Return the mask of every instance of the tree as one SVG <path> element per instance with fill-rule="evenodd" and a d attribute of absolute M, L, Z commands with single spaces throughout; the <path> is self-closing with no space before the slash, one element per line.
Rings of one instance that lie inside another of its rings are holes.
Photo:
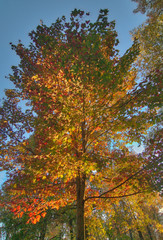
<path fill-rule="evenodd" d="M 163 6 L 162 1 L 158 0 L 131 0 L 133 1 L 138 3 L 138 4 L 137 8 L 133 11 L 134 13 L 141 12 L 142 14 L 147 13 L 148 16 L 154 15 L 155 13 L 159 14 L 157 13 L 161 13 L 161 10 Z"/>
<path fill-rule="evenodd" d="M 13 213 L 9 211 L 2 209 L 1 212 L 1 225 L 2 223 L 1 230 L 1 235 L 2 239 L 9 240 L 22 240 L 20 239 L 28 240 L 35 239 L 44 240 L 46 231 L 45 230 L 47 226 L 48 222 L 47 221 L 47 217 L 43 218 L 36 224 L 35 225 L 31 223 L 30 224 L 26 224 L 27 220 L 28 220 L 27 216 L 24 215 L 22 218 L 15 218 Z"/>
<path fill-rule="evenodd" d="M 161 196 L 162 194 L 162 181 L 161 176 L 162 178 L 162 161 L 163 153 L 162 155 L 163 136 L 163 131 L 162 126 L 155 126 L 149 133 L 146 143 L 145 150 L 143 154 L 143 157 L 148 159 L 150 163 L 148 169 L 148 170 L 151 175 L 151 181 L 154 189 L 160 193 Z"/>
<path fill-rule="evenodd" d="M 132 31 L 133 37 L 137 38 L 140 45 L 140 52 L 139 56 L 137 60 L 137 66 L 142 77 L 149 80 L 157 90 L 158 94 L 154 97 L 160 104 L 161 109 L 163 100 L 162 89 L 162 51 L 163 53 L 162 42 L 162 9 L 163 5 L 161 0 L 151 0 L 153 1 L 145 0 L 135 1 L 138 2 L 138 7 L 135 12 L 139 11 L 143 13 L 147 13 L 147 20 L 141 25 Z M 151 163 L 149 167 L 149 171 L 151 171 L 151 177 L 153 178 L 152 182 L 155 187 L 157 186 L 157 190 L 161 191 L 161 179 L 160 181 L 161 173 L 161 169 L 162 161 L 161 163 L 162 153 L 162 128 L 161 123 L 160 125 L 156 125 L 151 129 L 147 138 L 147 142 L 145 144 L 146 149 L 143 157 L 147 157 Z M 158 111 L 155 117 L 161 119 L 162 115 L 162 110 Z"/>
<path fill-rule="evenodd" d="M 108 221 L 108 228 L 111 229 L 115 229 L 112 231 L 117 232 L 120 236 L 125 239 L 145 239 L 143 238 L 148 239 L 148 238 L 153 239 L 152 236 L 154 236 L 156 232 L 160 232 L 161 234 L 162 228 L 162 227 L 158 218 L 159 212 L 159 210 L 161 206 L 161 202 L 162 200 L 158 193 L 146 194 L 146 195 L 142 194 L 133 196 L 129 199 L 122 200 L 113 206 L 113 210 L 114 210 L 112 214 L 108 214 L 108 218 L 110 218 L 110 221 Z M 116 236 L 112 239 L 114 239 L 118 236 Z M 131 234 L 132 232 L 132 236 L 131 238 Z"/>
<path fill-rule="evenodd" d="M 110 240 L 119 239 L 117 240 L 128 239 L 132 240 L 143 239 L 151 239 L 149 240 L 155 239 L 157 233 L 159 235 L 161 240 L 161 233 L 163 229 L 161 223 L 159 219 L 159 210 L 162 206 L 162 200 L 158 193 L 155 193 L 135 195 L 127 199 L 122 199 L 113 203 L 109 208 L 109 211 L 97 210 L 95 208 L 91 215 L 87 221 L 89 221 L 89 227 L 88 232 L 91 237 L 87 239 L 107 239 L 107 236 Z"/>
<path fill-rule="evenodd" d="M 161 76 L 162 74 L 162 55 L 163 51 L 162 44 L 162 33 L 163 35 L 162 26 L 162 8 L 163 6 L 162 1 L 158 0 L 151 0 L 153 1 L 145 0 L 141 0 L 139 1 L 135 1 L 138 2 L 138 8 L 133 12 L 137 12 L 139 11 L 142 13 L 147 13 L 147 20 L 142 24 L 136 28 L 132 31 L 132 36 L 137 38 L 140 44 L 140 55 L 138 59 L 139 61 L 139 65 L 142 74 L 147 76 L 149 74 L 155 70 L 157 74 Z"/>
<path fill-rule="evenodd" d="M 24 213 L 21 217 L 21 214 L 17 215 L 17 216 L 12 212 L 10 207 L 7 208 L 3 208 L 5 207 L 0 208 L 0 220 L 1 224 L 0 231 L 0 238 L 7 240 L 22 240 L 20 239 L 29 240 L 34 239 L 38 240 L 53 239 L 57 239 L 66 235 L 67 239 L 73 240 L 75 232 L 74 233 L 75 225 L 75 213 L 74 209 L 70 209 L 66 207 L 58 210 L 54 209 L 50 209 L 50 208 L 46 210 L 46 216 L 41 216 L 40 221 L 34 224 L 30 223 L 26 224 L 28 220 L 28 214 Z M 1 198 L 3 198 L 3 202 L 9 203 L 11 198 L 12 201 L 13 196 L 7 194 L 4 188 L 1 194 Z"/>
<path fill-rule="evenodd" d="M 16 216 L 15 216 L 11 206 L 12 196 L 10 195 L 3 189 L 2 191 L 1 189 L 1 201 L 5 202 L 9 205 L 7 207 L 3 207 L 3 205 L 0 209 L 0 213 L 1 231 L 1 235 L 2 239 L 9 240 L 19 240 L 23 239 L 26 240 L 35 239 L 44 240 L 47 228 L 48 222 L 53 219 L 52 218 L 52 211 L 48 210 L 46 210 L 46 215 L 45 217 L 41 217 L 39 223 L 38 221 L 35 225 L 31 223 L 27 224 L 26 223 L 28 220 L 28 215 L 24 213 L 25 214 L 20 214 Z"/>
<path fill-rule="evenodd" d="M 137 194 L 148 189 L 148 176 L 145 167 L 148 163 L 147 159 L 131 154 L 125 145 L 136 141 L 140 143 L 149 127 L 159 120 L 154 118 L 160 105 L 154 98 L 157 88 L 157 80 L 153 89 L 152 82 L 146 80 L 137 83 L 136 79 L 137 73 L 132 64 L 140 51 L 136 40 L 122 57 L 118 57 L 118 52 L 115 48 L 118 43 L 117 34 L 114 29 L 115 23 L 107 20 L 108 10 L 101 10 L 96 22 L 92 23 L 86 19 L 90 14 L 76 9 L 72 13 L 68 23 L 64 16 L 49 27 L 43 24 L 29 34 L 32 42 L 27 48 L 20 42 L 12 47 L 20 58 L 20 63 L 18 67 L 12 67 L 13 73 L 9 78 L 15 85 L 15 89 L 6 90 L 6 97 L 1 108 L 2 115 L 1 122 L 1 131 L 2 139 L 1 150 L 2 168 L 8 172 L 8 179 L 5 184 L 5 188 L 12 196 L 9 206 L 15 214 L 21 216 L 25 213 L 29 215 L 28 222 L 37 223 L 46 213 L 47 208 L 58 209 L 65 206 L 76 207 L 76 221 L 77 228 L 76 239 L 81 240 L 85 239 L 85 220 L 90 216 L 95 205 L 97 209 L 107 209 L 117 199 Z M 23 111 L 19 104 L 20 100 L 25 100 L 28 109 Z"/>

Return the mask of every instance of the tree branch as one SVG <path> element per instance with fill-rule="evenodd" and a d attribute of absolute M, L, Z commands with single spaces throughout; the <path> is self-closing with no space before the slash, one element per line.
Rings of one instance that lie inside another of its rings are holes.
<path fill-rule="evenodd" d="M 17 137 L 13 136 L 12 136 L 6 132 L 5 131 L 6 135 L 7 135 L 12 139 L 13 139 L 20 143 L 25 150 L 30 151 L 33 155 L 37 155 L 36 154 L 32 149 L 27 147 L 22 144 L 22 143 Z M 13 133 L 12 129 L 10 126 L 12 133 Z M 1 132 L 2 132 L 2 131 L 1 130 Z"/>
<path fill-rule="evenodd" d="M 134 174 L 129 177 L 124 181 L 115 187 L 111 189 L 110 189 L 107 191 L 103 193 L 98 196 L 87 197 L 85 200 L 86 201 L 91 198 L 108 198 L 106 197 L 101 197 L 104 195 L 108 193 L 113 191 L 121 186 L 131 179 L 133 178 L 146 168 L 147 167 L 144 167 L 138 171 Z M 115 198 L 113 197 L 108 197 L 111 198 Z"/>
<path fill-rule="evenodd" d="M 101 197 L 100 195 L 98 196 L 94 196 L 86 198 L 85 201 L 87 201 L 89 199 L 101 198 L 102 199 L 108 199 L 121 198 L 130 196 L 135 195 L 140 193 L 144 193 L 143 192 L 139 192 L 141 191 L 130 194 L 118 196 L 114 196 L 110 197 L 104 196 Z"/>
<path fill-rule="evenodd" d="M 144 91 L 146 90 L 144 89 L 140 91 L 140 89 L 136 90 L 135 91 L 132 98 L 128 99 L 125 101 L 121 103 L 119 103 L 122 99 L 125 99 L 123 98 L 121 99 L 110 107 L 107 108 L 110 109 L 111 109 L 111 111 L 114 106 L 116 110 L 117 108 L 117 111 L 131 102 L 136 99 L 138 95 L 139 95 Z M 88 144 L 86 148 L 87 150 L 88 146 L 89 146 L 102 135 L 110 130 L 112 128 L 110 128 L 106 130 L 101 133 L 97 136 L 89 143 Z M 102 124 L 100 121 L 100 123 L 96 125 L 96 127 L 101 125 Z M 91 135 L 92 132 L 91 132 L 87 135 Z M 115 124 L 117 125 L 120 123 Z M 106 119 L 108 117 L 107 115 Z M 119 106 L 117 105 L 119 104 Z M 106 105 L 105 106 L 106 108 Z M 115 111 L 114 112 L 115 114 Z"/>

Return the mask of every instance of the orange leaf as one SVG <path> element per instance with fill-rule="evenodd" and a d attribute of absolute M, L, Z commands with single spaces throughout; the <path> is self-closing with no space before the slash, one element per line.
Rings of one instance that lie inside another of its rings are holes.
<path fill-rule="evenodd" d="M 30 221 L 34 224 L 38 223 L 37 222 L 36 218 L 35 218 Z"/>
<path fill-rule="evenodd" d="M 41 217 L 42 216 L 38 215 L 36 217 L 37 222 L 39 222 Z"/>
<path fill-rule="evenodd" d="M 97 131 L 101 129 L 102 128 L 98 126 L 98 127 L 95 128 L 95 131 Z"/>
<path fill-rule="evenodd" d="M 44 213 L 41 213 L 41 216 L 44 218 L 46 216 L 46 212 L 42 212 Z"/>

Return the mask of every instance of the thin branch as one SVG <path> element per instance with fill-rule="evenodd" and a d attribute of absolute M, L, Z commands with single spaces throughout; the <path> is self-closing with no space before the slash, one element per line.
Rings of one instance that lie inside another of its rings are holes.
<path fill-rule="evenodd" d="M 25 190 L 25 194 L 29 204 L 31 204 L 31 202 L 27 193 L 26 188 Z"/>
<path fill-rule="evenodd" d="M 33 155 L 37 155 L 36 154 L 32 149 L 27 147 L 23 145 L 21 141 L 15 137 L 12 137 L 16 139 L 15 140 L 19 142 L 19 144 L 20 142 L 22 146 L 25 150 L 30 151 Z"/>
<path fill-rule="evenodd" d="M 111 189 L 110 189 L 107 191 L 103 193 L 98 196 L 87 197 L 85 200 L 86 201 L 90 198 L 104 198 L 106 197 L 101 197 L 104 195 L 108 193 L 113 191 L 121 186 L 131 179 L 133 178 L 146 168 L 147 167 L 144 167 L 138 171 L 134 174 L 129 177 L 124 181 L 115 187 Z M 112 198 L 114 198 L 113 196 Z"/>
<path fill-rule="evenodd" d="M 104 131 L 97 136 L 90 142 L 88 144 L 86 147 L 86 151 L 87 150 L 89 146 L 101 136 L 105 133 L 106 133 L 112 128 L 109 129 Z"/>
<path fill-rule="evenodd" d="M 63 188 L 65 189 L 70 186 L 74 186 L 72 185 L 75 184 L 75 181 L 71 181 L 73 182 L 68 182 L 68 184 L 63 182 L 54 183 L 51 185 L 49 185 L 41 187 L 30 187 L 30 190 L 47 190 L 47 189 L 55 187 L 56 186 L 65 185 L 67 186 Z M 20 191 L 24 190 L 26 191 L 29 186 L 25 187 L 22 186 L 13 188 L 11 187 L 7 187 L 8 190 L 13 190 Z"/>
<path fill-rule="evenodd" d="M 54 236 L 48 240 L 51 240 L 57 237 L 55 236 Z"/>
<path fill-rule="evenodd" d="M 129 177 L 124 181 L 115 187 L 101 194 L 100 197 L 108 193 L 109 192 L 111 192 L 118 188 L 127 182 L 131 179 L 135 177 L 137 175 L 146 168 L 144 167 L 138 171 L 134 174 Z"/>
<path fill-rule="evenodd" d="M 136 98 L 138 98 L 136 97 L 142 93 L 144 89 L 140 91 L 139 89 L 134 93 L 133 97 L 123 102 L 118 106 L 115 106 L 119 104 L 119 103 L 123 98 L 121 99 L 110 107 L 108 109 L 110 108 L 111 110 L 114 106 L 116 111 L 117 108 L 118 111 L 123 107 L 130 103 L 131 102 Z M 86 150 L 88 147 L 89 146 L 102 135 L 107 132 L 112 128 L 110 126 L 110 128 L 106 130 L 102 133 L 97 136 L 87 145 Z M 100 123 L 96 125 L 96 127 L 101 125 L 102 124 L 100 121 Z M 91 135 L 92 132 L 91 131 L 88 135 L 88 136 Z M 115 126 L 119 124 L 118 122 L 116 125 L 113 126 Z M 107 115 L 106 118 L 108 117 Z M 114 112 L 115 114 L 115 111 Z"/>
<path fill-rule="evenodd" d="M 86 198 L 85 201 L 87 201 L 89 199 L 102 198 L 100 199 L 108 199 L 121 198 L 131 196 L 142 193 L 144 192 L 139 192 L 141 191 L 130 194 L 118 196 L 111 196 L 113 197 L 103 196 L 101 197 L 100 195 L 98 196 L 94 196 Z"/>
<path fill-rule="evenodd" d="M 15 140 L 20 143 L 25 150 L 30 151 L 33 155 L 37 155 L 36 154 L 32 149 L 27 147 L 22 144 L 22 143 L 17 137 L 13 136 L 12 136 L 6 132 L 6 136 L 7 134 L 10 138 Z M 13 133 L 12 129 L 10 126 L 12 133 Z M 2 132 L 2 131 L 1 130 L 1 132 Z"/>

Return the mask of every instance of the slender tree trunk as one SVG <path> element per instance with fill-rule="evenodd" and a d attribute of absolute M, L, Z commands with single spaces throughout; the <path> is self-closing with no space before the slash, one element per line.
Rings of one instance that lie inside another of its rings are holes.
<path fill-rule="evenodd" d="M 87 225 L 85 225 L 85 240 L 87 240 L 89 236 L 88 234 Z"/>
<path fill-rule="evenodd" d="M 76 183 L 77 201 L 77 229 L 76 240 L 85 240 L 85 229 L 84 212 L 84 203 L 85 185 L 85 180 L 86 178 L 85 174 L 81 173 L 79 167 L 78 171 L 78 175 L 76 179 Z M 85 96 L 83 91 L 83 117 L 84 117 L 83 121 L 81 125 L 82 139 L 82 148 L 84 154 L 86 151 L 86 147 L 85 149 L 86 144 L 85 125 Z M 78 150 L 76 153 L 77 157 L 79 157 Z"/>
<path fill-rule="evenodd" d="M 45 239 L 45 235 L 46 231 L 43 229 L 41 233 L 40 240 L 44 240 Z"/>
<path fill-rule="evenodd" d="M 77 235 L 76 240 L 85 240 L 85 230 L 84 213 L 84 200 L 85 184 L 85 176 L 81 174 L 80 175 L 80 171 L 76 180 L 77 199 Z"/>
<path fill-rule="evenodd" d="M 69 220 L 70 232 L 70 239 L 73 240 L 74 239 L 73 236 L 73 220 L 71 219 Z"/>
<path fill-rule="evenodd" d="M 130 228 L 129 231 L 130 239 L 133 240 L 132 230 Z"/>
<path fill-rule="evenodd" d="M 115 227 L 117 231 L 117 234 L 118 240 L 121 240 L 121 233 L 117 223 L 117 219 L 116 218 Z M 119 215 L 115 204 L 113 204 L 113 207 L 115 212 L 117 216 Z"/>
<path fill-rule="evenodd" d="M 43 220 L 42 227 L 40 236 L 40 240 L 44 240 L 45 238 L 46 233 L 47 229 L 48 218 L 47 217 Z"/>
<path fill-rule="evenodd" d="M 147 225 L 147 229 L 150 239 L 151 240 L 153 240 L 151 232 L 149 225 Z"/>
<path fill-rule="evenodd" d="M 138 231 L 139 237 L 141 240 L 144 240 L 142 233 L 139 229 Z"/>

